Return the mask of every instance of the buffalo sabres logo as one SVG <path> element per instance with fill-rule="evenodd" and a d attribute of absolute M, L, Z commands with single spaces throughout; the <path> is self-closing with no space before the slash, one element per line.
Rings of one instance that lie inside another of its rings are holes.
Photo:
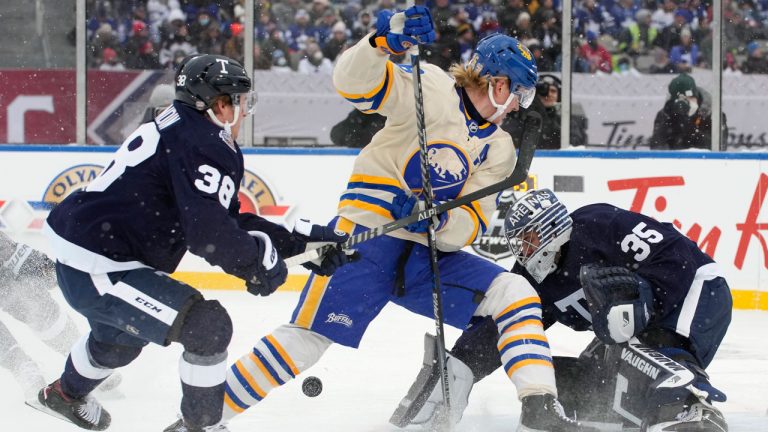
<path fill-rule="evenodd" d="M 470 165 L 466 153 L 452 142 L 436 142 L 428 144 L 427 156 L 430 167 L 430 179 L 436 200 L 454 199 L 460 194 L 469 176 Z M 416 150 L 408 160 L 403 173 L 403 177 L 413 192 L 417 194 L 421 192 L 422 187 L 420 153 Z"/>

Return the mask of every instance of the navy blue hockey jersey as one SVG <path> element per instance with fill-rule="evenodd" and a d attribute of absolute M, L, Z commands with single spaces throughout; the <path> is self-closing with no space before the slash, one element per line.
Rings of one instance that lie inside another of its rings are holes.
<path fill-rule="evenodd" d="M 165 272 L 174 272 L 186 249 L 235 276 L 248 279 L 259 270 L 260 244 L 248 234 L 248 230 L 259 230 L 271 236 L 279 252 L 284 253 L 280 246 L 290 245 L 290 234 L 283 228 L 254 215 L 239 213 L 238 191 L 244 172 L 243 156 L 239 148 L 222 129 L 206 119 L 203 114 L 177 101 L 152 122 L 143 124 L 125 140 L 110 163 L 86 189 L 71 194 L 51 212 L 47 220 L 47 228 L 56 257 L 62 263 L 89 273 L 103 273 L 149 266 Z"/>
<path fill-rule="evenodd" d="M 544 319 L 546 327 L 557 321 L 579 331 L 590 329 L 591 319 L 584 294 L 579 281 L 579 270 L 582 265 L 595 263 L 604 266 L 625 266 L 649 281 L 653 288 L 654 302 L 651 323 L 661 321 L 682 304 L 699 269 L 714 261 L 697 247 L 698 246 L 668 223 L 662 223 L 644 215 L 618 208 L 608 204 L 591 204 L 572 211 L 573 227 L 570 239 L 562 248 L 557 270 L 538 283 L 517 263 L 513 269 L 527 278 L 540 295 L 544 309 Z"/>

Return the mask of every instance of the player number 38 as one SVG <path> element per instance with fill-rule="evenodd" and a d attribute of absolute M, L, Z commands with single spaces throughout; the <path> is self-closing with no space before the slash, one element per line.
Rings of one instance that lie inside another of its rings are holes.
<path fill-rule="evenodd" d="M 222 177 L 219 171 L 210 165 L 205 164 L 198 167 L 198 172 L 203 174 L 203 178 L 195 180 L 194 185 L 201 191 L 205 193 L 214 194 L 218 193 L 219 202 L 227 209 L 236 190 L 234 181 L 228 176 Z"/>
<path fill-rule="evenodd" d="M 146 160 L 157 151 L 160 136 L 153 122 L 141 126 L 125 140 L 125 144 L 118 149 L 112 162 L 85 189 L 90 192 L 98 192 L 103 191 L 122 176 L 127 168 L 134 167 Z M 194 184 L 197 189 L 205 193 L 218 195 L 218 199 L 222 206 L 228 208 L 237 189 L 234 180 L 228 176 L 222 176 L 217 168 L 204 164 L 198 167 L 198 173 L 202 174 L 202 178 L 196 178 Z"/>
<path fill-rule="evenodd" d="M 651 249 L 649 243 L 652 244 L 658 243 L 663 239 L 663 235 L 657 231 L 652 229 L 646 229 L 647 225 L 643 222 L 641 222 L 633 228 L 632 233 L 625 236 L 621 242 L 621 247 L 623 252 L 627 252 L 631 251 L 635 252 L 634 259 L 639 262 L 644 260 L 650 255 Z"/>

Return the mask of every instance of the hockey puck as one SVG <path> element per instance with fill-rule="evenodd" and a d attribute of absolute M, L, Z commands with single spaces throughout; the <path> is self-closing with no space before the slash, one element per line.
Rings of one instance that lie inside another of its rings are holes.
<path fill-rule="evenodd" d="M 320 379 L 314 376 L 309 376 L 303 381 L 302 386 L 302 390 L 305 395 L 309 397 L 315 397 L 319 395 L 322 391 L 322 383 Z"/>

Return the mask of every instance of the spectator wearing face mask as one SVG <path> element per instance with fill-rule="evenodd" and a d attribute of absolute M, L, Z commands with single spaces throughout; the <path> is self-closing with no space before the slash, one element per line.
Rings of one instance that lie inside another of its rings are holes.
<path fill-rule="evenodd" d="M 711 148 L 711 109 L 708 96 L 702 89 L 697 87 L 694 79 L 689 75 L 683 73 L 674 78 L 668 86 L 669 96 L 662 109 L 657 113 L 654 123 L 654 128 L 650 144 L 651 150 L 679 150 L 692 148 L 705 149 Z M 721 133 L 724 141 L 727 136 L 726 118 L 724 113 L 721 124 Z"/>
<path fill-rule="evenodd" d="M 324 56 L 319 46 L 316 42 L 313 41 L 308 43 L 305 52 L 305 56 L 299 61 L 298 68 L 298 72 L 306 74 L 322 74 L 331 75 L 333 70 L 333 66 L 330 60 Z"/>

